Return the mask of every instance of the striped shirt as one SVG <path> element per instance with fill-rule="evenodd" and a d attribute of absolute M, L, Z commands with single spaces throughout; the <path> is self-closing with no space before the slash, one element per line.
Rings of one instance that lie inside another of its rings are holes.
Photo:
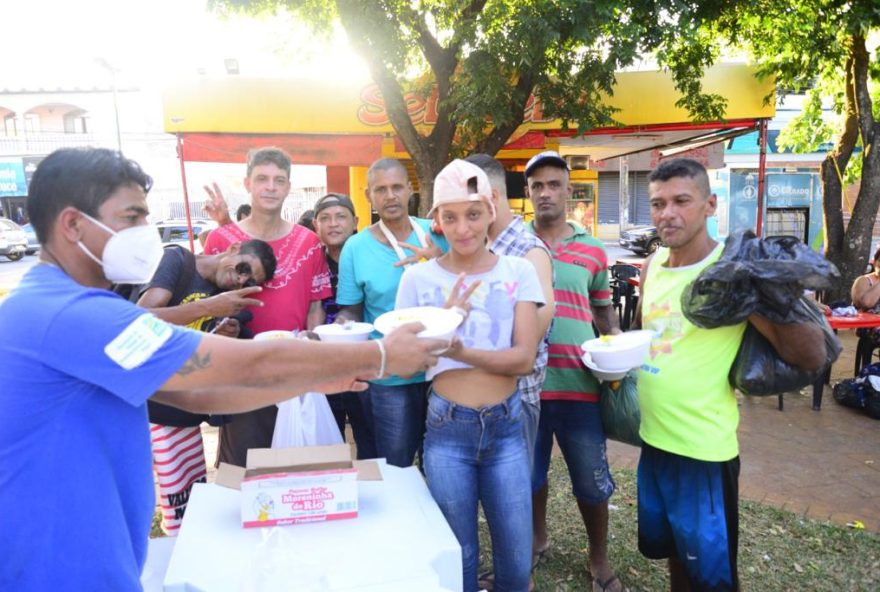
<path fill-rule="evenodd" d="M 554 288 L 556 311 L 549 341 L 549 355 L 547 371 L 541 396 L 541 400 L 569 400 L 596 403 L 599 399 L 599 385 L 597 379 L 582 365 L 580 344 L 594 337 L 592 306 L 609 306 L 611 302 L 608 273 L 607 254 L 601 241 L 589 235 L 582 227 L 570 224 L 574 234 L 567 238 L 555 249 L 551 249 L 555 279 Z M 533 221 L 528 228 L 535 233 Z"/>
<path fill-rule="evenodd" d="M 543 242 L 527 230 L 525 225 L 520 217 L 515 216 L 506 228 L 500 232 L 490 246 L 491 251 L 497 254 L 523 257 L 534 248 L 542 248 L 547 250 Z M 541 391 L 544 380 L 548 356 L 548 345 L 547 338 L 550 330 L 541 341 L 538 347 L 535 363 L 531 374 L 518 377 L 518 388 L 524 401 L 538 406 L 541 396 Z"/>

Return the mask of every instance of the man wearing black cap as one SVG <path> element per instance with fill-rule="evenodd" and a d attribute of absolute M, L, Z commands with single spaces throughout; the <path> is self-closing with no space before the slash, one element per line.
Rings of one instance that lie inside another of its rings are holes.
<path fill-rule="evenodd" d="M 529 227 L 544 243 L 552 254 L 555 279 L 554 290 L 556 307 L 554 320 L 549 339 L 549 358 L 541 395 L 541 409 L 535 453 L 532 488 L 533 492 L 534 555 L 536 562 L 550 545 L 546 528 L 547 476 L 554 435 L 565 458 L 577 502 L 589 539 L 589 570 L 593 579 L 592 591 L 617 591 L 622 588 L 610 565 L 607 548 L 608 520 L 608 501 L 615 488 L 607 463 L 605 437 L 599 413 L 599 381 L 582 365 L 580 344 L 594 337 L 593 322 L 602 334 L 620 332 L 611 308 L 606 251 L 603 244 L 581 227 L 566 220 L 567 203 L 572 194 L 567 162 L 555 151 L 545 151 L 533 157 L 526 165 L 526 193 L 534 206 L 535 218 Z"/>
<path fill-rule="evenodd" d="M 340 309 L 336 301 L 338 278 L 339 260 L 343 245 L 356 232 L 358 220 L 352 201 L 348 196 L 335 193 L 328 193 L 315 202 L 313 222 L 317 233 L 324 247 L 324 253 L 330 273 L 332 297 L 325 299 L 323 303 L 327 323 L 333 323 Z M 373 458 L 377 457 L 372 427 L 368 411 L 368 405 L 358 392 L 347 392 L 327 398 L 341 433 L 344 439 L 346 416 L 351 426 L 357 449 L 357 459 Z"/>

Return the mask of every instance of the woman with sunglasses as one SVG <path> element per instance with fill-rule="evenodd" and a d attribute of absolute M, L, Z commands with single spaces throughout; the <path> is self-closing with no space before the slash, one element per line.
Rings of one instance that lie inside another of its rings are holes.
<path fill-rule="evenodd" d="M 496 255 L 487 248 L 488 228 L 494 217 L 489 179 L 479 167 L 458 159 L 445 167 L 435 179 L 433 215 L 449 243 L 450 251 L 437 259 L 413 266 L 403 274 L 397 297 L 397 308 L 416 306 L 462 306 L 468 313 L 446 353 L 426 374 L 433 382 L 429 397 L 425 443 L 425 466 L 429 488 L 462 547 L 463 591 L 478 591 L 478 504 L 482 504 L 492 539 L 495 580 L 494 590 L 524 592 L 529 588 L 532 536 L 529 462 L 523 429 L 523 415 L 516 377 L 531 372 L 538 344 L 537 309 L 545 300 L 533 265 L 522 258 Z"/>

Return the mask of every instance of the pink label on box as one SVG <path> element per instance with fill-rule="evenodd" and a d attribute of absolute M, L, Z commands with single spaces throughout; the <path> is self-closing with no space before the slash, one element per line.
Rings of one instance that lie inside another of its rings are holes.
<path fill-rule="evenodd" d="M 288 525 L 327 521 L 356 518 L 359 513 L 355 512 L 346 512 L 313 516 L 306 516 L 289 518 L 273 519 L 262 521 L 248 521 L 241 523 L 245 528 Z"/>

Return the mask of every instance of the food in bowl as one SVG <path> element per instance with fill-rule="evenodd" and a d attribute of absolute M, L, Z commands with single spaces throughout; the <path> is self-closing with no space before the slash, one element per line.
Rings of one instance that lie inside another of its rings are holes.
<path fill-rule="evenodd" d="M 323 342 L 355 342 L 368 340 L 370 335 L 375 330 L 371 323 L 351 321 L 344 324 L 336 323 L 317 326 L 312 331 L 317 334 Z"/>
<path fill-rule="evenodd" d="M 450 341 L 454 335 L 457 328 L 464 320 L 463 316 L 454 310 L 437 307 L 424 306 L 401 309 L 387 312 L 376 319 L 374 325 L 376 330 L 384 334 L 388 334 L 401 325 L 412 322 L 421 322 L 426 328 L 417 335 L 422 338 L 429 338 Z"/>
<path fill-rule="evenodd" d="M 280 330 L 270 330 L 255 334 L 253 339 L 257 340 L 291 339 L 296 338 L 296 333 L 292 331 Z"/>
<path fill-rule="evenodd" d="M 648 353 L 653 336 L 653 332 L 645 330 L 639 330 L 613 335 L 607 335 L 585 341 L 580 347 L 589 356 L 593 365 L 597 368 L 604 370 L 632 369 L 641 365 Z"/>

